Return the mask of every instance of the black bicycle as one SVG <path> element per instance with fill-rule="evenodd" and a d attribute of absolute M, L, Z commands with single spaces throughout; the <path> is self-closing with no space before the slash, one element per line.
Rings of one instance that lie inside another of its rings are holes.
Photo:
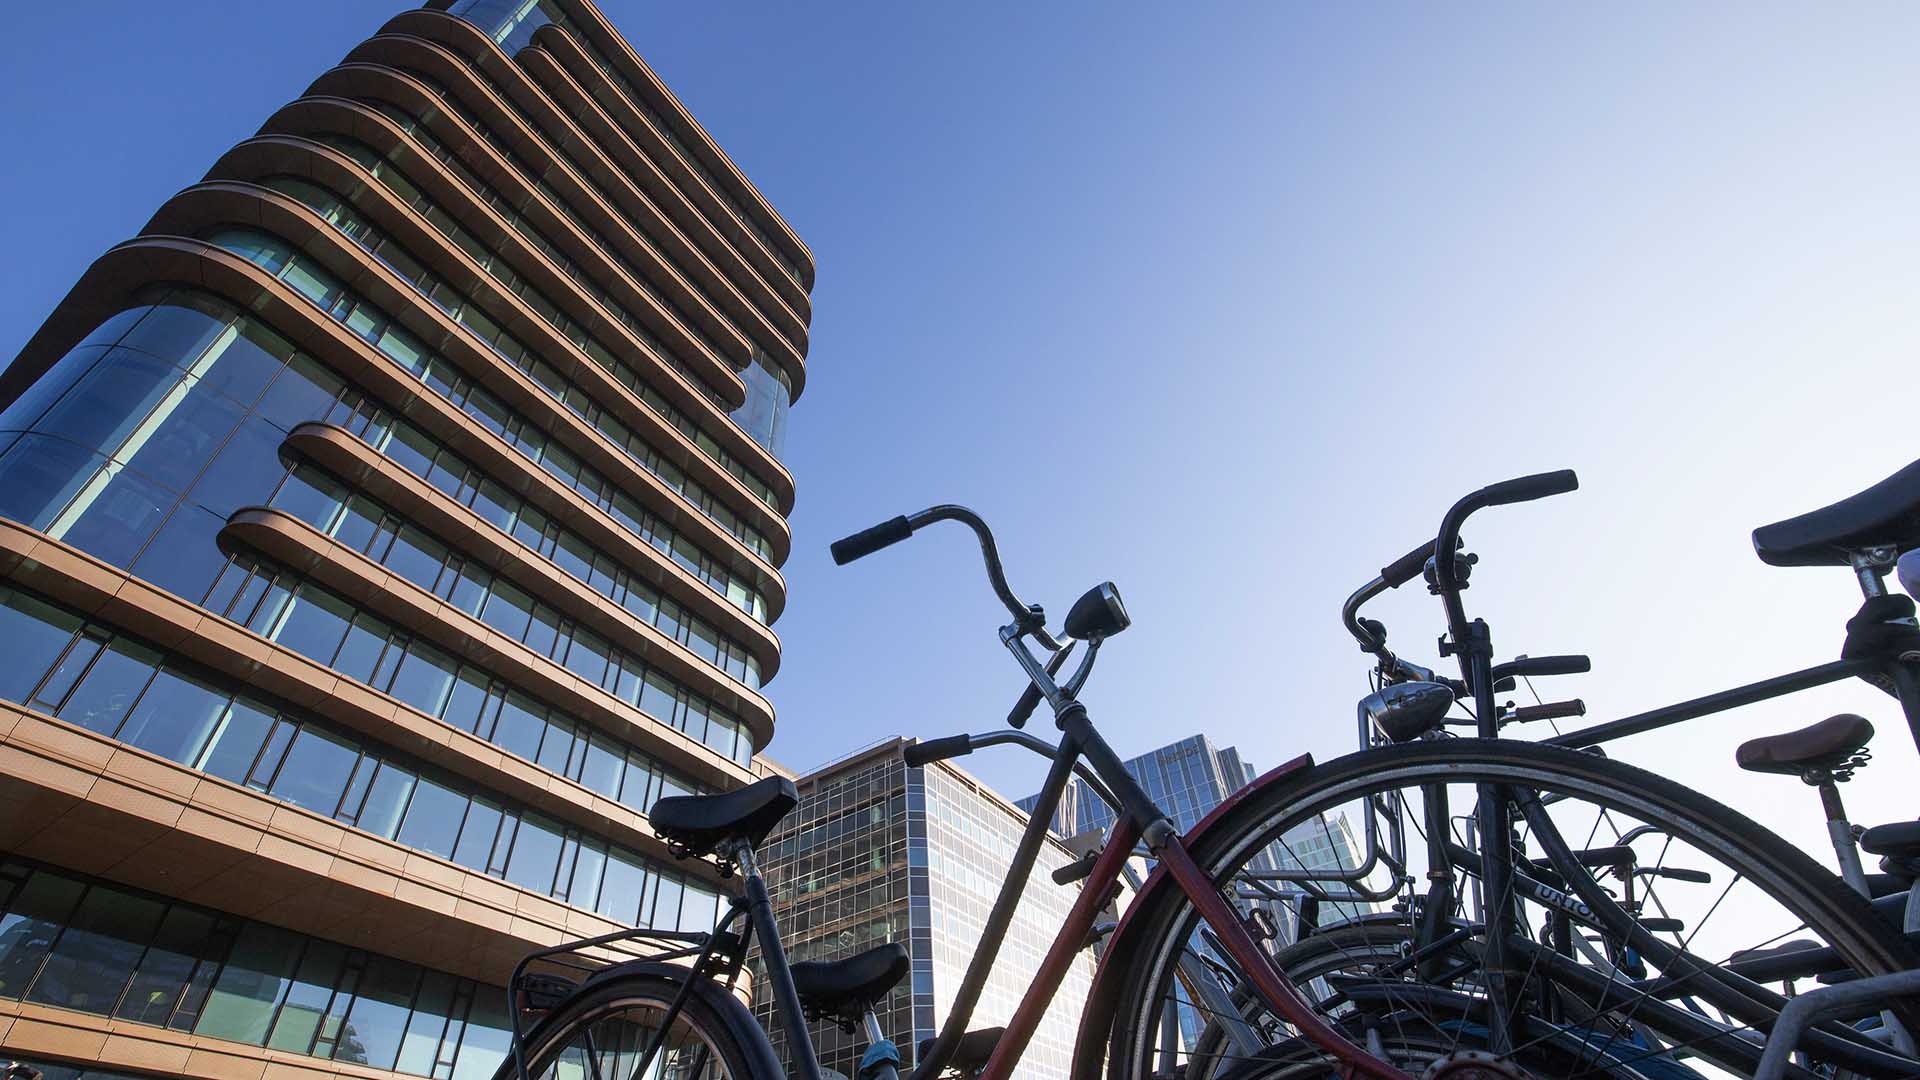
<path fill-rule="evenodd" d="M 1363 752 L 1313 769 L 1273 829 L 1296 867 L 1241 876 L 1240 889 L 1272 898 L 1294 914 L 1297 941 L 1277 954 L 1297 984 L 1315 989 L 1317 1007 L 1389 1057 L 1440 1074 L 1457 1070 L 1532 1073 L 1548 1070 L 1694 1077 L 1696 1065 L 1752 1076 L 1781 1010 L 1798 990 L 1912 969 L 1917 959 L 1899 930 L 1920 857 L 1920 824 L 1869 830 L 1867 848 L 1884 855 L 1881 875 L 1862 875 L 1835 787 L 1861 765 L 1872 725 L 1849 715 L 1742 746 L 1740 764 L 1755 771 L 1791 774 L 1820 789 L 1850 888 L 1803 853 L 1706 796 L 1600 756 L 1600 746 L 1623 737 L 1845 678 L 1862 676 L 1893 693 L 1918 732 L 1920 640 L 1909 599 L 1888 595 L 1883 583 L 1899 552 L 1920 548 L 1920 463 L 1854 498 L 1754 532 L 1757 553 L 1770 564 L 1849 566 L 1867 598 L 1838 661 L 1532 743 L 1503 738 L 1511 725 L 1585 715 L 1578 699 L 1523 706 L 1498 700 L 1519 681 L 1588 671 L 1586 656 L 1534 656 L 1496 664 L 1488 625 L 1467 616 L 1461 596 L 1478 561 L 1458 543 L 1460 524 L 1481 507 L 1512 500 L 1514 484 L 1534 497 L 1574 490 L 1571 472 L 1527 478 L 1475 492 L 1446 513 L 1435 545 L 1421 544 L 1348 598 L 1342 621 L 1374 662 L 1375 689 L 1359 705 Z M 1879 996 L 1809 1033 L 1790 1072 L 1906 1076 L 1920 1072 L 1910 1037 L 1917 1001 Z M 1390 652 L 1384 625 L 1359 615 L 1368 600 L 1419 579 L 1442 601 L 1459 679 L 1445 677 Z M 1279 1076 L 1314 1070 L 1284 1038 L 1262 1052 L 1268 1064 L 1246 1064 L 1231 1028 L 1283 1029 L 1246 1002 L 1229 1024 L 1201 1015 L 1182 1077 Z M 1334 817 L 1363 823 L 1344 875 L 1312 870 L 1301 827 Z M 1316 914 L 1341 904 L 1348 917 L 1323 922 Z"/>
<path fill-rule="evenodd" d="M 1577 658 L 1495 661 L 1489 628 L 1467 617 L 1460 597 L 1474 563 L 1457 541 L 1461 524 L 1477 510 L 1573 490 L 1573 474 L 1556 472 L 1497 484 L 1464 498 L 1445 515 L 1437 537 L 1387 568 L 1348 603 L 1348 625 L 1375 656 L 1380 689 L 1362 703 L 1362 721 L 1388 744 L 1319 765 L 1302 756 L 1260 777 L 1185 836 L 1177 836 L 1092 729 L 1078 695 L 1100 644 L 1128 621 L 1110 585 L 1090 590 L 1067 619 L 1065 635 L 1088 645 L 1075 675 L 1060 680 L 1069 649 L 1006 588 L 989 532 L 969 511 L 943 506 L 849 539 L 835 554 L 855 558 L 937 520 L 961 520 L 979 533 L 993 586 L 1014 619 L 1000 633 L 1029 680 L 1013 726 L 1045 700 L 1065 736 L 1057 749 L 1018 729 L 936 741 L 909 750 L 912 765 L 1014 742 L 1054 758 L 1049 780 L 955 1008 L 912 1074 L 1011 1076 L 1058 964 L 1088 941 L 1095 901 L 1137 852 L 1161 861 L 1107 942 L 1086 1008 L 1072 1076 L 1236 1080 L 1285 1076 L 1692 1078 L 1696 1064 L 1749 1076 L 1794 981 L 1872 976 L 1914 966 L 1909 944 L 1859 896 L 1810 859 L 1704 795 L 1588 750 L 1498 738 L 1502 724 L 1526 718 L 1497 702 L 1503 680 L 1582 668 Z M 746 887 L 713 934 L 677 936 L 638 930 L 539 953 L 514 976 L 515 1051 L 501 1077 L 787 1076 L 737 998 L 749 940 L 760 940 L 770 992 L 794 1039 L 793 1075 L 817 1077 L 802 1018 L 808 1014 L 868 1027 L 874 1076 L 886 1077 L 900 1055 L 873 1022 L 870 1007 L 905 969 L 897 946 L 810 968 L 786 964 L 751 849 L 792 802 L 791 788 L 769 781 L 725 795 L 662 801 L 653 824 L 686 854 L 716 857 L 741 870 Z M 1066 776 L 1077 768 L 1121 814 L 1103 849 L 1077 870 L 1090 882 L 1029 997 L 1006 1030 L 965 1031 L 972 1007 Z M 1423 576 L 1443 603 L 1461 678 L 1441 678 L 1388 652 L 1383 628 L 1358 619 L 1365 599 Z M 1577 733 L 1558 741 L 1583 746 L 1830 678 L 1904 670 L 1909 661 L 1891 646 L 1870 655 Z M 1825 1024 L 1807 1035 L 1794 1076 L 1909 1076 L 1920 1064 L 1867 1025 Z M 587 956 L 622 939 L 655 942 L 658 955 L 599 967 Z M 1474 738 L 1440 737 L 1456 704 L 1469 711 Z M 1920 486 L 1901 505 L 1886 521 L 1920 521 Z M 1903 1001 L 1884 1020 L 1911 1026 L 1914 1009 Z"/>

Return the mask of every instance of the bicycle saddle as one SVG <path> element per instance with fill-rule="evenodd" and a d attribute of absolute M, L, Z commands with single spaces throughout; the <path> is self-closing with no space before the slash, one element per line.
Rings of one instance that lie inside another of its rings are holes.
<path fill-rule="evenodd" d="M 1005 1033 L 1004 1026 L 969 1031 L 962 1036 L 948 1067 L 970 1075 L 978 1072 L 986 1066 L 996 1046 Z M 925 1060 L 934 1043 L 935 1039 L 926 1039 L 919 1044 L 919 1060 Z"/>
<path fill-rule="evenodd" d="M 888 943 L 844 959 L 828 961 L 804 961 L 791 964 L 793 983 L 809 1019 L 830 1019 L 849 1032 L 856 1029 L 866 1011 L 885 996 L 909 972 L 910 960 L 906 947 L 897 943 Z"/>
<path fill-rule="evenodd" d="M 656 801 L 648 815 L 656 831 L 683 857 L 707 855 L 728 841 L 743 841 L 757 848 L 777 824 L 799 802 L 794 782 L 782 776 L 770 776 L 746 787 L 720 794 L 664 797 Z"/>
<path fill-rule="evenodd" d="M 1920 546 L 1920 462 L 1916 462 L 1860 493 L 1820 509 L 1755 529 L 1751 538 L 1760 560 L 1773 566 L 1849 565 L 1850 553 L 1877 546 L 1891 546 L 1901 551 Z"/>
<path fill-rule="evenodd" d="M 1740 745 L 1736 752 L 1736 763 L 1746 771 L 1799 775 L 1810 770 L 1835 770 L 1848 763 L 1873 738 L 1874 730 L 1869 721 L 1857 715 L 1842 713 L 1796 731 L 1750 740 Z"/>
<path fill-rule="evenodd" d="M 1860 839 L 1860 846 L 1869 853 L 1899 859 L 1912 859 L 1920 856 L 1920 821 L 1908 821 L 1877 826 L 1867 829 Z"/>

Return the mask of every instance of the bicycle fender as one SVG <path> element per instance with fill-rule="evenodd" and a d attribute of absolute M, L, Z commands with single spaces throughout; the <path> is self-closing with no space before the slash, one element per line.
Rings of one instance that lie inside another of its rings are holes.
<path fill-rule="evenodd" d="M 1075 1046 L 1071 1080 L 1099 1080 L 1106 1063 L 1106 1054 L 1111 1033 L 1101 1018 L 1112 1018 L 1118 994 L 1135 952 L 1139 947 L 1136 914 L 1179 896 L 1179 887 L 1161 867 L 1155 867 L 1134 899 L 1128 905 L 1108 943 L 1095 972 Z M 1267 793 L 1315 764 L 1310 754 L 1303 754 L 1266 772 L 1225 799 L 1182 837 L 1183 847 L 1195 851 L 1227 816 L 1250 800 Z"/>

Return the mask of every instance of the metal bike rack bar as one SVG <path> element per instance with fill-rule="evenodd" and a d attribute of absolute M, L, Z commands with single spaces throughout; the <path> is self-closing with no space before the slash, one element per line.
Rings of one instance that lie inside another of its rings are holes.
<path fill-rule="evenodd" d="M 1793 998 L 1779 1013 L 1753 1080 L 1781 1080 L 1802 1036 L 1816 1022 L 1852 1011 L 1864 1005 L 1878 1007 L 1892 997 L 1920 993 L 1920 969 L 1871 977 L 1811 991 Z"/>

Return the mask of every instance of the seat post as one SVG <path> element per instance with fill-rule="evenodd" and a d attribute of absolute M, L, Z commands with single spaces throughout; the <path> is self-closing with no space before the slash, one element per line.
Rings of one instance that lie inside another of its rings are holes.
<path fill-rule="evenodd" d="M 741 874 L 753 929 L 758 938 L 763 961 L 776 1006 L 787 1031 L 792 1067 L 796 1075 L 804 1080 L 822 1080 L 817 1056 L 773 913 L 769 893 L 757 866 L 751 844 L 742 839 L 735 839 L 725 851 L 726 856 L 738 866 Z"/>
<path fill-rule="evenodd" d="M 1845 777 L 1829 769 L 1817 768 L 1808 770 L 1802 774 L 1802 780 L 1819 791 L 1830 839 L 1844 880 L 1861 896 L 1871 899 L 1870 889 L 1867 883 L 1852 825 L 1848 820 L 1837 785 L 1839 780 L 1850 777 L 1850 769 Z"/>
<path fill-rule="evenodd" d="M 1864 597 L 1870 599 L 1887 595 L 1884 578 L 1894 567 L 1898 552 L 1893 547 L 1879 546 L 1853 552 L 1849 559 Z"/>

